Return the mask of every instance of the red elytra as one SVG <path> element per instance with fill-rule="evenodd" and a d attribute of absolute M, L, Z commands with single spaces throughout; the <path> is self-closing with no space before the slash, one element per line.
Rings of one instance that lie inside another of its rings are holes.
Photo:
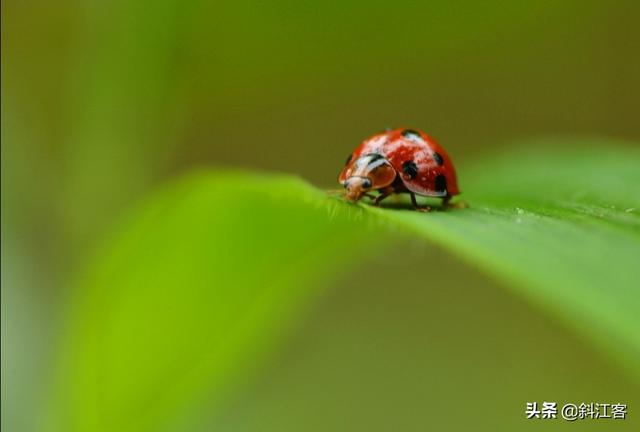
<path fill-rule="evenodd" d="M 339 177 L 339 181 L 346 189 L 346 198 L 351 201 L 357 201 L 364 196 L 371 197 L 376 205 L 383 199 L 394 193 L 410 193 L 413 205 L 418 208 L 415 195 L 443 198 L 443 203 L 447 205 L 452 196 L 459 194 L 455 170 L 452 161 L 446 152 L 433 138 L 421 131 L 413 129 L 399 128 L 374 135 L 361 143 L 349 157 L 346 164 Z M 381 194 L 375 197 L 368 193 L 375 190 Z"/>

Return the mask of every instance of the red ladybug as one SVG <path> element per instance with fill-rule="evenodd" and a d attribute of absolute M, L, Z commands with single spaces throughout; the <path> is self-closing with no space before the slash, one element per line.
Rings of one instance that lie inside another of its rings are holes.
<path fill-rule="evenodd" d="M 339 177 L 339 181 L 346 189 L 346 199 L 355 202 L 365 196 L 371 197 L 376 205 L 393 193 L 409 193 L 414 207 L 419 209 L 415 195 L 443 198 L 443 205 L 448 205 L 452 196 L 459 194 L 455 170 L 451 160 L 445 151 L 433 138 L 418 130 L 401 128 L 386 131 L 375 135 L 367 139 L 348 157 L 346 164 Z M 368 193 L 375 190 L 380 192 L 376 198 Z"/>

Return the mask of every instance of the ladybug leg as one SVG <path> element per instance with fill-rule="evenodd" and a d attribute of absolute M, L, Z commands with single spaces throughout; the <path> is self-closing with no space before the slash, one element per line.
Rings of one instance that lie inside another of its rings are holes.
<path fill-rule="evenodd" d="M 394 189 L 392 187 L 389 187 L 384 189 L 379 189 L 380 195 L 375 198 L 374 203 L 375 206 L 379 206 L 379 203 L 393 193 L 394 193 Z"/>
<path fill-rule="evenodd" d="M 445 208 L 450 208 L 461 209 L 466 208 L 469 206 L 463 201 L 462 201 L 454 203 L 449 203 L 452 198 L 452 196 L 450 195 L 446 195 L 448 196 L 443 197 L 442 206 Z"/>
<path fill-rule="evenodd" d="M 368 197 L 370 199 L 375 201 L 376 197 L 374 195 L 367 193 L 365 193 L 364 196 Z"/>
<path fill-rule="evenodd" d="M 416 198 L 414 193 L 410 193 L 411 199 L 412 204 L 415 210 L 422 212 L 429 212 L 433 209 L 430 206 L 426 206 L 422 207 L 418 205 Z"/>

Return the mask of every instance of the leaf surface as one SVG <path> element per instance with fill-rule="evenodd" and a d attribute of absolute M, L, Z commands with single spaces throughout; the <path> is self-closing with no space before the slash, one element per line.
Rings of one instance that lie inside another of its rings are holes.
<path fill-rule="evenodd" d="M 499 279 L 515 292 L 557 317 L 619 362 L 636 380 L 640 375 L 639 285 L 640 231 L 640 153 L 634 150 L 557 152 L 536 144 L 530 150 L 491 159 L 459 171 L 463 196 L 470 208 L 419 213 L 399 202 L 382 208 L 347 203 L 295 178 L 232 172 L 197 172 L 159 191 L 125 220 L 80 280 L 77 298 L 69 308 L 68 336 L 61 362 L 54 416 L 64 430 L 152 430 L 170 421 L 204 395 L 222 395 L 227 385 L 259 363 L 314 296 L 335 277 L 368 252 L 402 236 L 417 236 L 425 239 L 425 247 L 436 244 Z M 424 275 L 435 270 L 425 262 Z M 597 149 L 597 141 L 582 145 Z"/>

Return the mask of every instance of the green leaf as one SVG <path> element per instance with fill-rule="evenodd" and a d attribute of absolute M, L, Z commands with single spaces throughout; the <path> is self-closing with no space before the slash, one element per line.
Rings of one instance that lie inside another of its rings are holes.
<path fill-rule="evenodd" d="M 555 315 L 621 363 L 637 379 L 640 369 L 635 361 L 640 355 L 638 261 L 640 254 L 640 152 L 630 149 L 613 149 L 593 141 L 572 152 L 562 152 L 551 146 L 531 145 L 532 151 L 490 158 L 470 168 L 462 167 L 459 173 L 467 209 L 421 213 L 397 204 L 387 208 L 348 204 L 297 179 L 235 172 L 196 173 L 162 190 L 128 218 L 78 284 L 78 294 L 69 312 L 68 332 L 50 421 L 65 430 L 152 430 L 173 420 L 204 395 L 219 397 L 236 378 L 257 365 L 321 288 L 367 253 L 399 237 L 420 236 L 429 244 L 438 244 L 507 284 L 513 291 Z M 427 276 L 432 269 L 427 263 L 418 270 Z"/>
<path fill-rule="evenodd" d="M 431 214 L 429 218 L 414 212 L 397 212 L 373 211 L 408 227 L 506 282 L 520 295 L 549 310 L 580 333 L 598 344 L 629 368 L 638 378 L 640 371 L 637 361 L 640 356 L 640 267 L 640 191 L 636 185 L 640 184 L 640 152 L 634 150 L 612 149 L 592 141 L 588 147 L 607 149 L 602 152 L 586 151 L 577 147 L 572 151 L 559 152 L 550 146 L 531 145 L 535 150 L 486 160 L 468 172 L 468 199 L 472 206 L 464 211 Z"/>

